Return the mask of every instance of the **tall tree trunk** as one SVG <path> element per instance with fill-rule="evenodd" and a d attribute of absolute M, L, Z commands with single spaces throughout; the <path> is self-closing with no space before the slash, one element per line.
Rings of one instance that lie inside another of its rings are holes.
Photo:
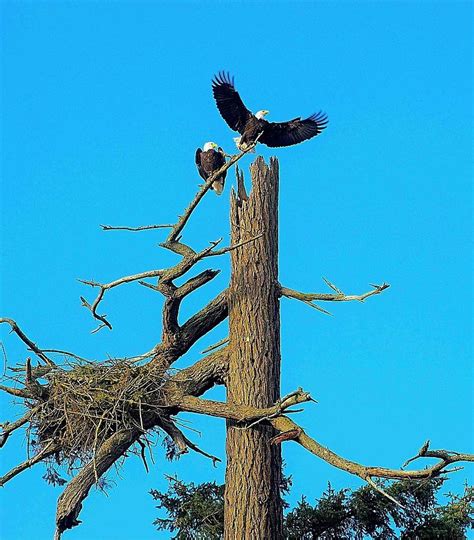
<path fill-rule="evenodd" d="M 277 159 L 272 158 L 268 167 L 260 156 L 251 167 L 252 191 L 248 200 L 241 200 L 233 194 L 231 204 L 231 243 L 235 244 L 263 233 L 262 237 L 237 249 L 232 252 L 232 272 L 229 297 L 230 356 L 229 375 L 227 385 L 227 400 L 231 402 L 259 407 L 271 406 L 279 397 L 280 385 L 280 326 L 278 276 L 278 196 L 279 172 Z M 226 540 L 278 540 L 282 538 L 282 503 L 280 494 L 281 474 L 281 455 L 279 446 L 271 446 L 268 441 L 274 434 L 271 427 L 260 425 L 244 430 L 229 421 L 227 425 L 227 458 L 224 525 Z"/>

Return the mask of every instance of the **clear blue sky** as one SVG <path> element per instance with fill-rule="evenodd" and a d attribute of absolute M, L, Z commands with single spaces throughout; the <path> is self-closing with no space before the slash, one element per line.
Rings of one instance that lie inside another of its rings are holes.
<path fill-rule="evenodd" d="M 397 467 L 430 437 L 433 446 L 472 452 L 471 276 L 472 68 L 470 51 L 472 7 L 469 2 L 171 2 L 2 2 L 2 205 L 1 314 L 14 318 L 40 346 L 63 348 L 90 357 L 134 355 L 150 349 L 159 339 L 161 298 L 136 284 L 111 292 L 103 306 L 115 328 L 91 336 L 94 325 L 89 313 L 80 306 L 79 295 L 92 296 L 75 278 L 105 280 L 170 264 L 174 257 L 157 247 L 162 233 L 103 233 L 99 223 L 134 225 L 173 221 L 194 194 L 199 179 L 194 166 L 194 149 L 211 139 L 233 152 L 232 133 L 218 114 L 211 96 L 210 79 L 221 68 L 235 74 L 237 87 L 251 110 L 270 109 L 269 120 L 283 120 L 324 109 L 330 117 L 329 128 L 319 138 L 289 149 L 258 149 L 263 156 L 278 155 L 281 164 L 280 271 L 282 284 L 299 290 L 324 291 L 323 274 L 348 293 L 366 291 L 368 283 L 388 281 L 393 287 L 365 304 L 331 305 L 332 318 L 291 300 L 282 301 L 283 394 L 301 385 L 319 400 L 297 418 L 310 434 L 343 456 L 369 464 Z M 144 540 L 170 537 L 155 532 L 151 522 L 157 514 L 148 489 L 165 487 L 164 474 L 178 473 L 185 481 L 223 480 L 224 466 L 213 469 L 209 461 L 192 453 L 176 463 L 165 462 L 161 447 L 155 449 L 155 465 L 147 476 L 139 459 L 129 458 L 107 497 L 94 491 L 80 514 L 84 523 L 64 536 L 72 540 Z M 41 464 L 1 489 L 0 536 L 4 540 L 51 539 L 58 489 L 44 484 Z M 290 443 L 283 446 L 287 473 L 293 476 L 292 504 L 305 493 L 312 502 L 330 482 L 337 488 L 361 484 Z M 228 233 L 229 189 L 235 175 L 231 171 L 225 193 L 220 199 L 210 193 L 189 225 L 184 238 L 198 248 Z M 224 458 L 224 422 L 188 415 L 204 448 Z M 211 261 L 225 268 L 219 278 L 183 307 L 183 319 L 227 285 L 229 260 Z M 25 458 L 23 433 L 16 433 L 0 453 L 1 473 Z M 225 323 L 195 346 L 178 366 L 186 366 L 200 357 L 199 351 L 227 335 Z M 25 360 L 26 352 L 15 336 L 0 328 L 10 363 Z M 1 396 L 1 420 L 13 420 L 20 412 Z M 472 470 L 456 473 L 448 488 L 457 492 Z M 221 399 L 224 393 L 219 389 L 208 395 Z"/>

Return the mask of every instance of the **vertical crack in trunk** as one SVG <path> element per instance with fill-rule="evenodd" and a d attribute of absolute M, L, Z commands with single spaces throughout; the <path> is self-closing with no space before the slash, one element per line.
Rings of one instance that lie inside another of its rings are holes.
<path fill-rule="evenodd" d="M 262 237 L 232 252 L 232 274 L 229 292 L 230 359 L 227 386 L 227 398 L 229 402 L 260 407 L 269 407 L 279 398 L 280 386 L 280 323 L 278 277 L 278 209 L 279 171 L 277 159 L 272 158 L 268 167 L 260 156 L 251 166 L 252 191 L 248 200 L 240 200 L 233 194 L 231 202 L 231 245 L 236 244 L 263 233 Z M 275 433 L 270 426 L 258 425 L 247 430 L 239 429 L 231 420 L 227 424 L 227 462 L 224 521 L 225 519 L 225 540 L 278 540 L 282 538 L 282 505 L 280 493 L 281 475 L 281 454 L 279 445 L 271 446 L 268 441 Z"/>

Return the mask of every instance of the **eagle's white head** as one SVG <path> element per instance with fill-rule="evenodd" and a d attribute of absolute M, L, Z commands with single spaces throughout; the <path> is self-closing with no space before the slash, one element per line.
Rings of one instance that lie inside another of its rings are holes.
<path fill-rule="evenodd" d="M 267 110 L 259 110 L 259 111 L 255 113 L 255 117 L 258 119 L 262 119 L 270 112 Z"/>
<path fill-rule="evenodd" d="M 214 142 L 206 142 L 203 147 L 203 151 L 207 151 L 212 149 L 213 150 L 218 150 L 218 145 Z"/>

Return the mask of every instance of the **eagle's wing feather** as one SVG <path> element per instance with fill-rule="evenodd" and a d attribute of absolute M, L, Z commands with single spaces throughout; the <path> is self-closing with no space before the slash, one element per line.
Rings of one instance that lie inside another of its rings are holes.
<path fill-rule="evenodd" d="M 195 162 L 198 167 L 200 166 L 201 162 L 201 155 L 202 151 L 201 148 L 197 148 L 196 150 L 195 157 Z"/>
<path fill-rule="evenodd" d="M 245 128 L 246 123 L 253 115 L 245 106 L 234 86 L 234 79 L 227 73 L 221 72 L 212 80 L 212 85 L 213 93 L 218 109 L 220 113 L 231 129 L 242 134 Z"/>
<path fill-rule="evenodd" d="M 195 162 L 197 166 L 200 176 L 205 180 L 207 179 L 207 175 L 205 171 L 202 166 L 201 155 L 202 155 L 202 151 L 199 147 L 196 151 L 195 156 Z"/>
<path fill-rule="evenodd" d="M 273 123 L 265 121 L 265 127 L 263 133 L 258 141 L 270 147 L 283 147 L 297 144 L 320 134 L 325 128 L 328 122 L 327 115 L 321 111 L 303 120 L 296 118 L 287 122 Z"/>

